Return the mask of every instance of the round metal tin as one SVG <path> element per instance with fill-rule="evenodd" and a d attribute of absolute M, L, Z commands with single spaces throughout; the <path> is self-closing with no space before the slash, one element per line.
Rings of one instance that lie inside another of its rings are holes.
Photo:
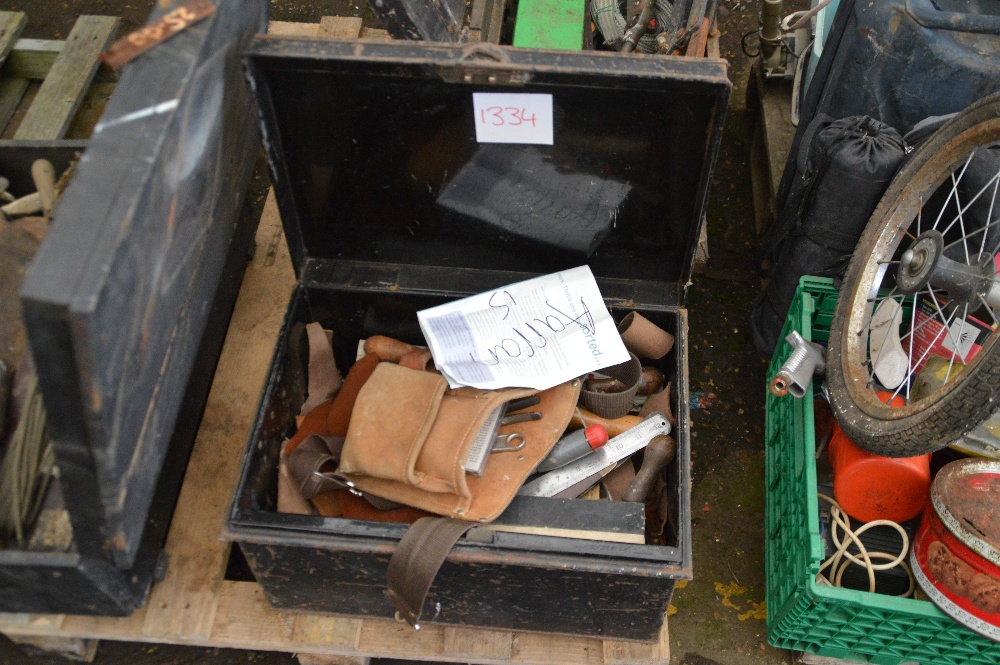
<path fill-rule="evenodd" d="M 982 557 L 996 566 L 1000 566 L 1000 460 L 968 459 L 950 463 L 937 474 L 931 488 L 931 502 L 938 516 L 956 538 Z"/>
<path fill-rule="evenodd" d="M 926 509 L 913 545 L 911 564 L 916 581 L 939 608 L 960 623 L 993 640 L 1000 641 L 1000 552 L 996 546 L 1000 524 L 1000 460 L 963 460 L 947 465 L 936 477 L 931 489 L 931 502 Z"/>

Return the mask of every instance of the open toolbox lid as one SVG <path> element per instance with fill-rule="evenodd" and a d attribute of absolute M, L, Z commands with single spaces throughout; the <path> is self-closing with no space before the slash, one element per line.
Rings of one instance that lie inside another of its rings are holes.
<path fill-rule="evenodd" d="M 53 225 L 35 257 L 21 290 L 24 322 L 35 361 L 75 547 L 83 555 L 102 558 L 124 570 L 133 567 L 159 477 L 234 232 L 253 165 L 257 139 L 246 111 L 251 102 L 240 62 L 241 48 L 266 27 L 267 3 L 261 0 L 218 0 L 213 15 L 191 26 L 125 65 L 114 92 L 55 211 Z M 183 0 L 157 3 L 149 22 L 183 5 Z"/>
<path fill-rule="evenodd" d="M 520 49 L 482 44 L 453 45 L 425 42 L 364 42 L 257 36 L 244 57 L 256 99 L 277 198 L 296 274 L 303 283 L 331 284 L 363 279 L 403 287 L 401 280 L 424 281 L 419 287 L 461 293 L 500 285 L 477 283 L 476 274 L 507 275 L 510 282 L 589 263 L 607 299 L 659 306 L 680 306 L 688 280 L 731 89 L 724 60 Z M 544 98 L 551 96 L 551 143 L 478 143 L 476 123 L 545 126 Z M 532 97 L 487 97 L 474 106 L 476 93 L 505 93 Z"/>

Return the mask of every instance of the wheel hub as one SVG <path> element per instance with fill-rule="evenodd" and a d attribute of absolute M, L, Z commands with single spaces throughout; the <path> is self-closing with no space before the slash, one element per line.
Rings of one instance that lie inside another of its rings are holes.
<path fill-rule="evenodd" d="M 946 292 L 952 301 L 957 301 L 975 308 L 984 302 L 993 308 L 1000 307 L 1000 286 L 997 282 L 996 266 L 992 255 L 982 254 L 970 258 L 970 264 L 953 260 L 944 255 L 944 242 L 942 234 L 936 230 L 930 230 L 921 234 L 901 256 L 897 277 L 897 290 L 906 295 L 913 295 L 930 286 Z"/>

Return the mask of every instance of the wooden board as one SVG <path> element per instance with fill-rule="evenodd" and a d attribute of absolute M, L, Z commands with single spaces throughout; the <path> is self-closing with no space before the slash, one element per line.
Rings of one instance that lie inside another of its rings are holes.
<path fill-rule="evenodd" d="M 24 78 L 2 78 L 0 81 L 0 132 L 1 134 L 15 114 L 29 86 L 29 81 Z"/>
<path fill-rule="evenodd" d="M 33 103 L 14 136 L 15 140 L 56 140 L 64 135 L 98 68 L 98 57 L 114 36 L 119 21 L 117 17 L 94 16 L 83 16 L 78 19 L 66 41 L 66 45 L 55 59 Z"/>
<path fill-rule="evenodd" d="M 13 116 L 28 86 L 26 78 L 16 77 L 0 78 L 0 134 Z M 26 15 L 22 12 L 0 12 L 0 65 L 4 65 L 14 47 L 18 37 L 27 23 Z"/>
<path fill-rule="evenodd" d="M 338 658 L 308 661 L 316 663 L 363 663 L 374 657 L 504 665 L 667 665 L 670 660 L 668 629 L 665 620 L 657 643 L 641 643 L 523 632 L 429 625 L 418 632 L 392 620 L 293 613 L 271 609 L 257 583 L 223 580 L 230 545 L 218 539 L 224 528 L 228 505 L 238 480 L 242 454 L 290 292 L 295 282 L 273 192 L 266 202 L 256 236 L 257 252 L 247 268 L 165 546 L 169 562 L 164 580 L 154 586 L 146 606 L 128 618 L 57 615 L 0 615 L 0 632 L 13 636 L 52 636 L 322 654 Z"/>
<path fill-rule="evenodd" d="M 0 65 L 4 62 L 13 48 L 15 42 L 27 23 L 27 16 L 22 12 L 12 12 L 0 11 Z"/>
<path fill-rule="evenodd" d="M 56 60 L 65 48 L 67 42 L 62 40 L 50 40 L 22 38 L 15 41 L 9 54 L 0 71 L 0 76 L 43 80 L 48 74 Z M 119 76 L 110 67 L 101 63 L 93 80 L 101 82 L 115 82 Z"/>
<path fill-rule="evenodd" d="M 488 525 L 474 527 L 473 531 L 520 533 L 624 543 L 645 544 L 645 508 L 643 504 L 614 501 L 600 501 L 596 503 L 583 503 L 578 500 L 518 496 L 500 516 Z"/>

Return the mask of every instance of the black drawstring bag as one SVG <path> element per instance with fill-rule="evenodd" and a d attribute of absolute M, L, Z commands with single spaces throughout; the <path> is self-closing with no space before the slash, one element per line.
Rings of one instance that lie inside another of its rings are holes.
<path fill-rule="evenodd" d="M 797 176 L 774 227 L 765 237 L 765 245 L 774 261 L 770 282 L 756 300 L 751 317 L 751 327 L 754 343 L 762 353 L 772 354 L 799 281 L 803 275 L 836 276 L 845 271 L 857 243 L 872 213 L 904 159 L 906 152 L 905 143 L 896 130 L 868 116 L 855 116 L 838 120 L 819 115 L 804 132 L 798 157 Z"/>

